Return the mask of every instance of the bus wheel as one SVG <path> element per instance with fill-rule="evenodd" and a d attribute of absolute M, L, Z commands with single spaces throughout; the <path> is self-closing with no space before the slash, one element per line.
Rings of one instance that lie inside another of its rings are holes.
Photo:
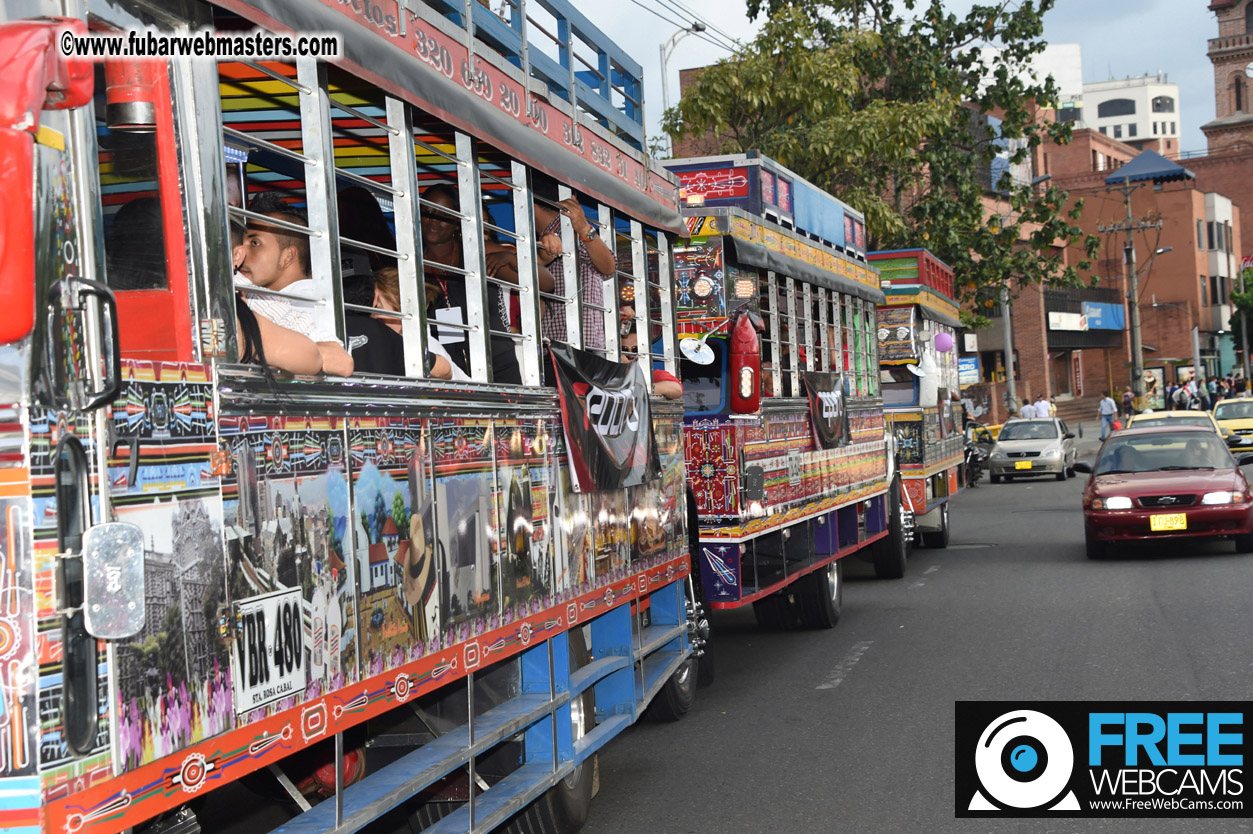
<path fill-rule="evenodd" d="M 510 834 L 572 834 L 584 825 L 589 815 L 597 774 L 596 756 L 586 758 L 569 776 L 556 784 L 509 821 L 502 830 Z M 590 688 L 571 702 L 572 737 L 576 742 L 595 727 L 595 709 L 594 690 Z M 591 661 L 582 629 L 575 628 L 568 632 L 571 671 L 581 668 Z"/>
<path fill-rule="evenodd" d="M 906 511 L 901 500 L 899 479 L 893 479 L 890 489 L 889 507 L 888 512 L 889 534 L 872 544 L 873 559 L 876 576 L 882 579 L 899 579 L 904 576 L 912 538 L 906 536 L 905 529 L 907 525 L 905 515 Z"/>
<path fill-rule="evenodd" d="M 787 631 L 794 619 L 795 609 L 788 594 L 782 593 L 762 598 L 753 602 L 753 610 L 756 621 L 761 629 L 767 631 Z"/>
<path fill-rule="evenodd" d="M 699 662 L 695 656 L 690 656 L 670 677 L 649 706 L 647 712 L 650 717 L 658 721 L 677 721 L 688 712 L 693 702 L 697 685 L 697 669 Z"/>
<path fill-rule="evenodd" d="M 843 560 L 836 560 L 804 578 L 805 586 L 799 595 L 801 619 L 805 627 L 812 629 L 829 629 L 834 627 L 840 619 L 842 608 L 843 576 Z"/>

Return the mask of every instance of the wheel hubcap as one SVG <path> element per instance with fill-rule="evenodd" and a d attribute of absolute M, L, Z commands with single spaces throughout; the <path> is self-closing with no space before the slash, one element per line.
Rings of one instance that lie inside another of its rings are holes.
<path fill-rule="evenodd" d="M 827 569 L 827 581 L 830 599 L 834 600 L 838 599 L 839 591 L 839 572 L 838 563 L 832 562 Z"/>

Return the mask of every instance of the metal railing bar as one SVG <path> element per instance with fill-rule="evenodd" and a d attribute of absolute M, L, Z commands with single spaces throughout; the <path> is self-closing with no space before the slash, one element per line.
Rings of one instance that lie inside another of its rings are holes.
<path fill-rule="evenodd" d="M 408 260 L 408 255 L 400 252 L 353 239 L 341 236 L 339 240 L 342 249 L 345 243 L 352 246 L 352 247 L 401 260 Z"/>
<path fill-rule="evenodd" d="M 241 61 L 240 63 L 275 80 L 279 81 L 286 84 L 302 94 L 307 95 L 313 93 L 312 89 L 296 80 L 256 63 L 245 61 Z"/>
<path fill-rule="evenodd" d="M 399 198 L 404 196 L 402 191 L 339 167 L 335 167 L 335 172 L 336 176 L 344 178 L 364 186 L 387 194 L 395 198 Z"/>
<path fill-rule="evenodd" d="M 452 163 L 459 165 L 463 164 L 461 160 L 415 137 L 414 136 L 413 141 L 415 145 Z"/>
<path fill-rule="evenodd" d="M 399 135 L 399 130 L 376 118 L 368 115 L 352 106 L 343 103 L 332 97 L 330 97 L 330 107 L 339 110 L 364 121 L 392 135 Z"/>
<path fill-rule="evenodd" d="M 312 228 L 278 218 L 233 206 L 229 206 L 228 210 L 231 215 L 242 217 L 248 220 L 254 220 L 261 223 L 312 237 L 321 238 L 323 233 Z"/>
<path fill-rule="evenodd" d="M 299 162 L 305 165 L 316 165 L 310 158 L 303 154 L 227 126 L 223 126 L 222 130 L 225 135 L 235 138 L 252 146 L 254 150 L 263 149 Z"/>

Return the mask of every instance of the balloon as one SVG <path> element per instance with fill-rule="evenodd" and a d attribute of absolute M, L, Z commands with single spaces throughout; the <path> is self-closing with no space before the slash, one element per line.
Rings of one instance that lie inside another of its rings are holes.
<path fill-rule="evenodd" d="M 953 338 L 950 334 L 941 332 L 935 336 L 934 343 L 936 348 L 939 352 L 946 353 L 952 349 L 953 345 Z"/>

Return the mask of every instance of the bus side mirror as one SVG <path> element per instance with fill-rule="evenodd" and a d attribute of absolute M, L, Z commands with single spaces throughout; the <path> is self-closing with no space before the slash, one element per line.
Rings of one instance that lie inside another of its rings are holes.
<path fill-rule="evenodd" d="M 115 640 L 130 638 L 140 633 L 145 623 L 145 569 L 143 535 L 139 527 L 130 523 L 113 522 L 96 525 L 85 532 L 82 543 L 84 625 L 87 632 L 98 639 Z"/>

